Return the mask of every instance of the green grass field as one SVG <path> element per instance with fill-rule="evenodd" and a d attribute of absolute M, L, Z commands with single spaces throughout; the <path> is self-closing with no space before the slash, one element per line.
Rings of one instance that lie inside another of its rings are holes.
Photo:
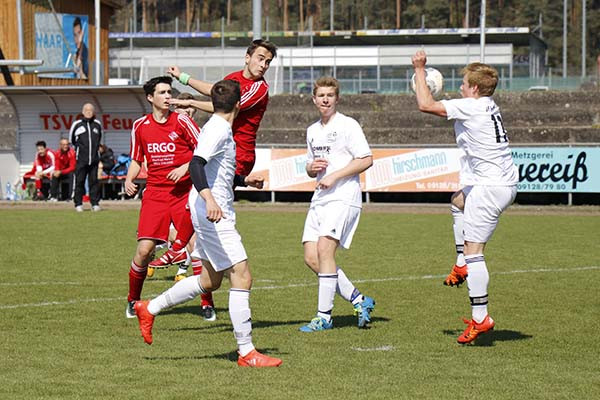
<path fill-rule="evenodd" d="M 244 369 L 236 366 L 235 344 L 227 311 L 227 284 L 215 294 L 218 316 L 217 322 L 204 322 L 198 315 L 199 299 L 164 312 L 156 319 L 153 346 L 144 345 L 136 321 L 124 317 L 128 270 L 135 246 L 137 210 L 118 210 L 79 214 L 69 210 L 0 210 L 2 254 L 0 292 L 0 399 L 80 399 L 99 398 L 124 399 L 308 399 L 600 399 L 600 213 L 577 215 L 507 212 L 485 252 L 490 275 L 490 313 L 496 321 L 496 330 L 479 338 L 473 346 L 457 345 L 456 337 L 464 327 L 461 317 L 471 315 L 466 287 L 446 288 L 441 282 L 455 259 L 450 215 L 364 212 L 351 250 L 340 254 L 339 261 L 358 288 L 378 301 L 371 330 L 358 330 L 351 306 L 337 296 L 334 311 L 334 330 L 306 335 L 297 328 L 311 319 L 316 311 L 317 280 L 303 264 L 300 240 L 305 212 L 272 212 L 263 207 L 238 213 L 238 226 L 244 240 L 255 282 L 251 298 L 254 342 L 258 349 L 285 360 L 280 369 Z M 146 281 L 143 298 L 154 296 L 172 285 L 174 267 Z"/>

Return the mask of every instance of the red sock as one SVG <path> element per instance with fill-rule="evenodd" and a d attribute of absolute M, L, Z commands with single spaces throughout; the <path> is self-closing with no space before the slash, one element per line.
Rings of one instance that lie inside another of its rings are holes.
<path fill-rule="evenodd" d="M 35 181 L 35 185 L 36 189 L 41 190 L 42 188 L 42 179 L 36 179 Z"/>
<path fill-rule="evenodd" d="M 212 292 L 208 292 L 206 293 L 202 293 L 201 296 L 201 307 L 208 306 L 214 307 L 213 297 L 212 296 Z"/>
<path fill-rule="evenodd" d="M 129 274 L 129 285 L 128 302 L 135 300 L 140 300 L 144 282 L 147 272 L 147 266 L 139 266 L 132 260 L 130 269 Z"/>
<path fill-rule="evenodd" d="M 190 218 L 182 220 L 182 223 L 177 226 L 177 235 L 175 240 L 172 245 L 171 249 L 176 252 L 180 252 L 185 247 L 192 237 L 194 233 L 194 229 Z"/>
<path fill-rule="evenodd" d="M 202 264 L 201 260 L 192 259 L 192 267 L 193 275 L 200 275 L 202 271 Z"/>
<path fill-rule="evenodd" d="M 214 307 L 213 297 L 212 296 L 212 292 L 209 292 L 201 294 L 201 306 L 209 306 Z M 192 267 L 193 275 L 200 275 L 202 271 L 202 264 L 201 260 L 197 260 L 193 259 L 192 262 Z"/>

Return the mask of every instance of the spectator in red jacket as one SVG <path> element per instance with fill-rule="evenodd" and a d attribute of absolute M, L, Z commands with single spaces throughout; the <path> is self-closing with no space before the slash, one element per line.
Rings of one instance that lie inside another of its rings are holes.
<path fill-rule="evenodd" d="M 55 168 L 52 175 L 50 194 L 50 201 L 59 201 L 58 195 L 59 189 L 63 187 L 63 183 L 67 183 L 68 189 L 67 191 L 61 191 L 61 200 L 70 200 L 73 186 L 73 172 L 75 171 L 76 161 L 75 151 L 70 147 L 68 139 L 62 138 L 59 143 L 59 149 L 54 152 L 55 158 Z"/>
<path fill-rule="evenodd" d="M 55 157 L 52 151 L 48 149 L 45 141 L 37 141 L 36 146 L 37 152 L 32 169 L 23 176 L 23 185 L 25 186 L 28 180 L 34 180 L 36 192 L 33 196 L 33 200 L 44 200 L 45 196 L 43 192 L 43 186 L 44 180 L 48 181 L 50 180 L 55 167 Z"/>

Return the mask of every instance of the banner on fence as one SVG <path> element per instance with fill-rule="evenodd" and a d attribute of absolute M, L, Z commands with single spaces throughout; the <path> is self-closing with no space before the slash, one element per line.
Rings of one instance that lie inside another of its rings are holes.
<path fill-rule="evenodd" d="M 453 192 L 459 189 L 459 179 L 461 151 L 456 148 L 408 148 L 406 149 L 372 149 L 374 162 L 372 167 L 361 175 L 361 186 L 364 192 Z M 520 175 L 519 192 L 600 192 L 600 148 L 592 147 L 524 147 L 512 149 L 513 158 Z M 266 181 L 264 190 L 275 191 L 314 191 L 316 181 L 306 175 L 306 149 L 257 149 L 257 161 L 254 171 L 264 176 Z"/>
<path fill-rule="evenodd" d="M 519 169 L 520 181 L 517 189 L 522 192 L 589 192 L 596 193 L 600 192 L 600 148 L 594 147 L 526 147 L 512 149 L 513 160 Z"/>

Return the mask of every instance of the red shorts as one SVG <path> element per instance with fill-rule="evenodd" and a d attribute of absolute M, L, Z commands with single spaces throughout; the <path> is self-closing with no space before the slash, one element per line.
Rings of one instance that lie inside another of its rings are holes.
<path fill-rule="evenodd" d="M 169 233 L 170 223 L 172 222 L 178 231 L 186 224 L 192 225 L 190 211 L 188 205 L 188 193 L 183 193 L 176 195 L 169 191 L 161 190 L 154 190 L 151 188 L 144 190 L 138 225 L 137 240 L 146 239 L 156 240 L 162 242 L 167 242 Z"/>

